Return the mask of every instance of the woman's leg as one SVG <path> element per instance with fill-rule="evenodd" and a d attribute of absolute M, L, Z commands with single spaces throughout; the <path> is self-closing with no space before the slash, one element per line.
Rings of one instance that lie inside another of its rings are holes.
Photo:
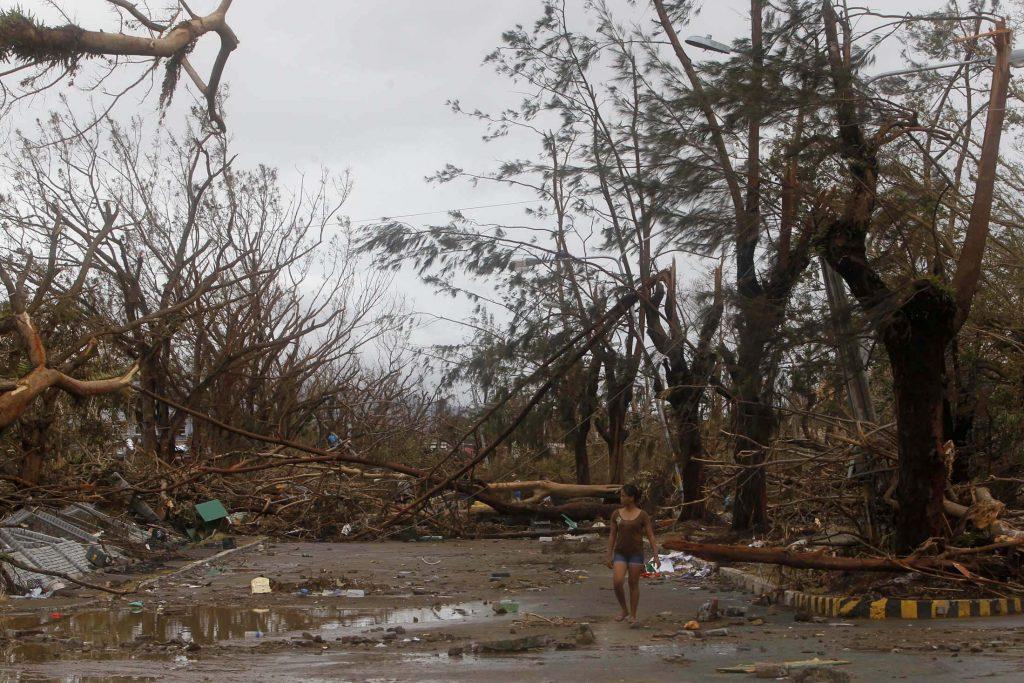
<path fill-rule="evenodd" d="M 639 597 L 639 590 L 640 576 L 644 566 L 640 564 L 628 564 L 628 573 L 630 596 L 630 619 L 635 622 L 637 619 L 637 613 Z"/>
<path fill-rule="evenodd" d="M 621 608 L 621 612 L 616 621 L 623 621 L 628 615 L 624 585 L 627 572 L 627 563 L 616 561 L 613 565 L 613 586 L 615 594 Z"/>

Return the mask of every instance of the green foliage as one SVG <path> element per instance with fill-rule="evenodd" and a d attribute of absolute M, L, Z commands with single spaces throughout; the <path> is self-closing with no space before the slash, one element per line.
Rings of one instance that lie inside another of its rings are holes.
<path fill-rule="evenodd" d="M 83 32 L 81 28 L 73 25 L 51 28 L 44 26 L 28 13 L 18 8 L 13 8 L 0 11 L 0 61 L 18 61 L 30 64 L 36 63 L 73 69 L 81 58 L 80 37 Z"/>

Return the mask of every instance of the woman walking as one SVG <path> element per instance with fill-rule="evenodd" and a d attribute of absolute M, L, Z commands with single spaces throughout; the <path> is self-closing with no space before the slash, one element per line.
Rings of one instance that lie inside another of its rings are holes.
<path fill-rule="evenodd" d="M 644 565 L 643 541 L 645 534 L 652 547 L 654 556 L 658 554 L 658 547 L 649 515 L 638 507 L 640 492 L 636 486 L 627 483 L 620 491 L 620 499 L 621 507 L 612 514 L 609 540 L 607 564 L 613 571 L 613 587 L 622 612 L 615 620 L 620 621 L 627 619 L 632 623 L 636 622 L 639 597 L 639 578 Z M 627 608 L 624 584 L 628 574 L 630 600 Z"/>

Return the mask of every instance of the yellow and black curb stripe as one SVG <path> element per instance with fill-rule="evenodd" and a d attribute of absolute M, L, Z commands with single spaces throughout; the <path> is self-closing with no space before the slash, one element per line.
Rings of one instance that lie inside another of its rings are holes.
<path fill-rule="evenodd" d="M 804 610 L 821 616 L 843 618 L 898 619 L 935 619 L 998 616 L 1024 614 L 1024 601 L 1020 598 L 972 599 L 941 600 L 937 599 L 921 600 L 888 598 L 876 599 L 814 595 L 799 591 L 783 590 L 763 579 L 732 568 L 720 568 L 720 574 L 730 582 L 749 592 L 774 594 L 782 604 Z"/>
<path fill-rule="evenodd" d="M 885 598 L 872 600 L 867 598 L 821 596 L 795 591 L 783 591 L 783 603 L 823 616 L 845 618 L 893 619 L 927 619 L 1002 616 L 1022 613 L 1022 602 L 1020 598 L 939 600 L 938 598 L 924 600 Z"/>

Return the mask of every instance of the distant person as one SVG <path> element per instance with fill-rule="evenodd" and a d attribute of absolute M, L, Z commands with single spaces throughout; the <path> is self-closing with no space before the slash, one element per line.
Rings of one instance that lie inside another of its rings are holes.
<path fill-rule="evenodd" d="M 607 559 L 607 566 L 613 570 L 613 585 L 615 594 L 622 611 L 615 621 L 622 621 L 628 618 L 631 624 L 636 622 L 639 597 L 639 579 L 644 566 L 643 541 L 645 536 L 651 544 L 654 556 L 658 554 L 658 547 L 649 515 L 638 507 L 640 496 L 639 489 L 630 483 L 621 487 L 620 498 L 621 507 L 612 514 Z M 624 584 L 628 574 L 630 600 L 627 608 Z"/>

